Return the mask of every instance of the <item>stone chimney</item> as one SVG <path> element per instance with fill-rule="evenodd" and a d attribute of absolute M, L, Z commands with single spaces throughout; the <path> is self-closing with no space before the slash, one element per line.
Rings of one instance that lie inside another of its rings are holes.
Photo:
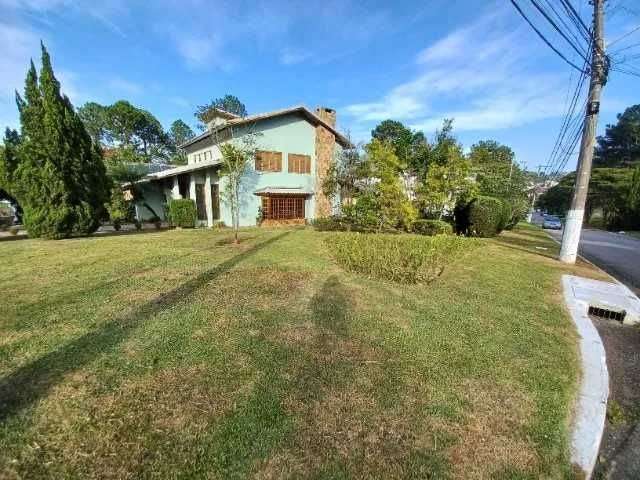
<path fill-rule="evenodd" d="M 315 111 L 316 116 L 320 118 L 332 127 L 335 128 L 336 124 L 336 110 L 326 107 L 317 107 Z"/>
<path fill-rule="evenodd" d="M 314 190 L 315 204 L 315 214 L 316 218 L 331 215 L 332 211 L 331 203 L 323 191 L 323 183 L 328 174 L 328 172 L 333 161 L 335 149 L 335 137 L 334 133 L 321 124 L 316 125 L 315 146 L 316 168 L 316 181 Z M 335 129 L 336 123 L 336 114 L 335 110 L 324 107 L 317 107 L 314 114 Z"/>

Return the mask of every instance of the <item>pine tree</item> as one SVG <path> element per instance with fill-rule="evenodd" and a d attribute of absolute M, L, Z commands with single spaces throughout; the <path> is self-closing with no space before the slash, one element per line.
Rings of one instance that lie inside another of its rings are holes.
<path fill-rule="evenodd" d="M 16 161 L 13 167 L 5 162 L 6 176 L 11 178 L 10 190 L 24 209 L 25 225 L 31 237 L 62 238 L 75 234 L 89 234 L 96 230 L 105 214 L 104 205 L 108 198 L 109 184 L 100 148 L 94 144 L 68 98 L 60 93 L 60 85 L 55 77 L 48 52 L 42 44 L 42 67 L 39 79 L 33 61 L 26 76 L 24 99 L 16 93 L 17 104 L 20 112 L 21 130 L 20 142 L 16 151 Z"/>

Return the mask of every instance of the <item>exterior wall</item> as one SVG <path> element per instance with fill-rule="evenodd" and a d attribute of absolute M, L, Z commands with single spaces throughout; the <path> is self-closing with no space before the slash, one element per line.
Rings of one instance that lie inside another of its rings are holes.
<path fill-rule="evenodd" d="M 213 144 L 216 143 L 210 138 L 206 138 L 188 147 L 187 160 L 187 165 L 197 164 L 203 161 L 215 160 L 221 158 L 221 153 L 218 145 Z"/>
<path fill-rule="evenodd" d="M 307 191 L 314 191 L 316 163 L 315 148 L 315 127 L 300 116 L 290 115 L 261 121 L 259 131 L 256 138 L 257 149 L 282 152 L 282 172 L 257 172 L 253 164 L 249 166 L 248 172 L 243 180 L 240 210 L 240 226 L 246 226 L 255 225 L 259 207 L 261 206 L 261 198 L 253 194 L 256 190 L 267 187 L 301 188 Z M 311 174 L 302 174 L 288 173 L 288 153 L 309 155 L 311 159 Z M 227 226 L 232 224 L 231 211 L 224 197 L 225 193 L 226 180 L 223 176 L 220 182 L 221 210 L 221 218 Z M 314 218 L 315 206 L 314 195 L 305 201 L 305 215 L 309 220 Z M 256 129 L 250 125 L 239 129 L 235 133 L 236 138 L 240 138 L 245 134 L 250 133 Z"/>
<path fill-rule="evenodd" d="M 165 218 L 165 207 L 166 201 L 164 192 L 160 183 L 156 182 L 149 183 L 143 184 L 140 185 L 145 201 L 156 213 L 163 221 Z M 143 202 L 135 202 L 136 216 L 139 220 L 144 221 L 150 220 L 153 216 L 152 212 L 142 204 Z"/>
<path fill-rule="evenodd" d="M 256 148 L 261 150 L 282 152 L 282 170 L 278 172 L 256 172 L 254 164 L 249 165 L 247 173 L 243 179 L 240 210 L 240 226 L 254 226 L 262 200 L 253 193 L 257 190 L 268 187 L 295 188 L 314 193 L 305 200 L 305 215 L 307 219 L 312 219 L 319 215 L 330 215 L 333 206 L 322 193 L 322 181 L 334 156 L 339 150 L 333 134 L 324 127 L 314 127 L 299 113 L 262 120 L 257 124 L 244 125 L 234 129 L 234 136 L 239 142 L 246 135 L 255 133 Z M 202 155 L 200 161 L 208 161 L 221 158 L 220 148 L 210 138 L 205 138 L 188 147 L 188 164 L 198 164 L 198 154 Z M 226 179 L 217 174 L 217 166 L 210 169 L 211 174 L 210 180 L 212 184 L 218 183 L 220 199 L 220 220 L 227 225 L 232 225 L 231 211 L 225 199 Z M 149 198 L 153 198 L 152 206 L 159 214 L 164 212 L 165 197 L 171 198 L 170 179 L 164 185 L 159 182 L 151 182 L 149 189 L 157 188 L 157 196 L 154 192 Z M 308 155 L 311 160 L 311 174 L 288 173 L 288 154 L 297 154 Z M 205 170 L 190 173 L 189 197 L 194 196 L 195 184 L 206 183 Z"/>

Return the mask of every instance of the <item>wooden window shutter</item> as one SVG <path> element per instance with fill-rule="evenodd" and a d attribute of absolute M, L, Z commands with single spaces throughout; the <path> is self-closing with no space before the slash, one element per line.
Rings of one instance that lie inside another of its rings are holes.
<path fill-rule="evenodd" d="M 273 172 L 282 170 L 282 152 L 259 151 L 256 153 L 255 166 L 256 171 L 269 171 Z"/>
<path fill-rule="evenodd" d="M 311 172 L 311 160 L 310 156 L 306 155 L 296 154 L 288 154 L 288 169 L 289 173 L 294 173 L 307 174 Z"/>

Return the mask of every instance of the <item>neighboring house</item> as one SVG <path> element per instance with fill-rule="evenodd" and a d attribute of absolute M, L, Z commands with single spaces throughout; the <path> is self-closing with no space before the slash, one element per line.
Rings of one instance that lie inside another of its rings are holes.
<path fill-rule="evenodd" d="M 322 191 L 322 184 L 335 155 L 349 145 L 349 140 L 335 129 L 336 115 L 334 110 L 327 108 L 317 108 L 314 113 L 301 106 L 241 118 L 221 110 L 216 110 L 214 118 L 210 121 L 206 132 L 190 140 L 180 147 L 187 153 L 187 165 L 149 174 L 137 183 L 145 200 L 136 203 L 138 219 L 147 220 L 153 215 L 145 203 L 163 219 L 166 203 L 173 198 L 190 198 L 196 202 L 199 224 L 211 226 L 219 220 L 231 226 L 231 211 L 224 200 L 225 178 L 219 173 L 221 160 L 220 145 L 231 140 L 242 142 L 242 136 L 252 135 L 258 148 L 255 164 L 250 165 L 243 180 L 240 210 L 240 226 L 255 225 L 261 207 L 265 223 L 303 223 L 308 220 L 331 214 L 332 205 Z"/>

